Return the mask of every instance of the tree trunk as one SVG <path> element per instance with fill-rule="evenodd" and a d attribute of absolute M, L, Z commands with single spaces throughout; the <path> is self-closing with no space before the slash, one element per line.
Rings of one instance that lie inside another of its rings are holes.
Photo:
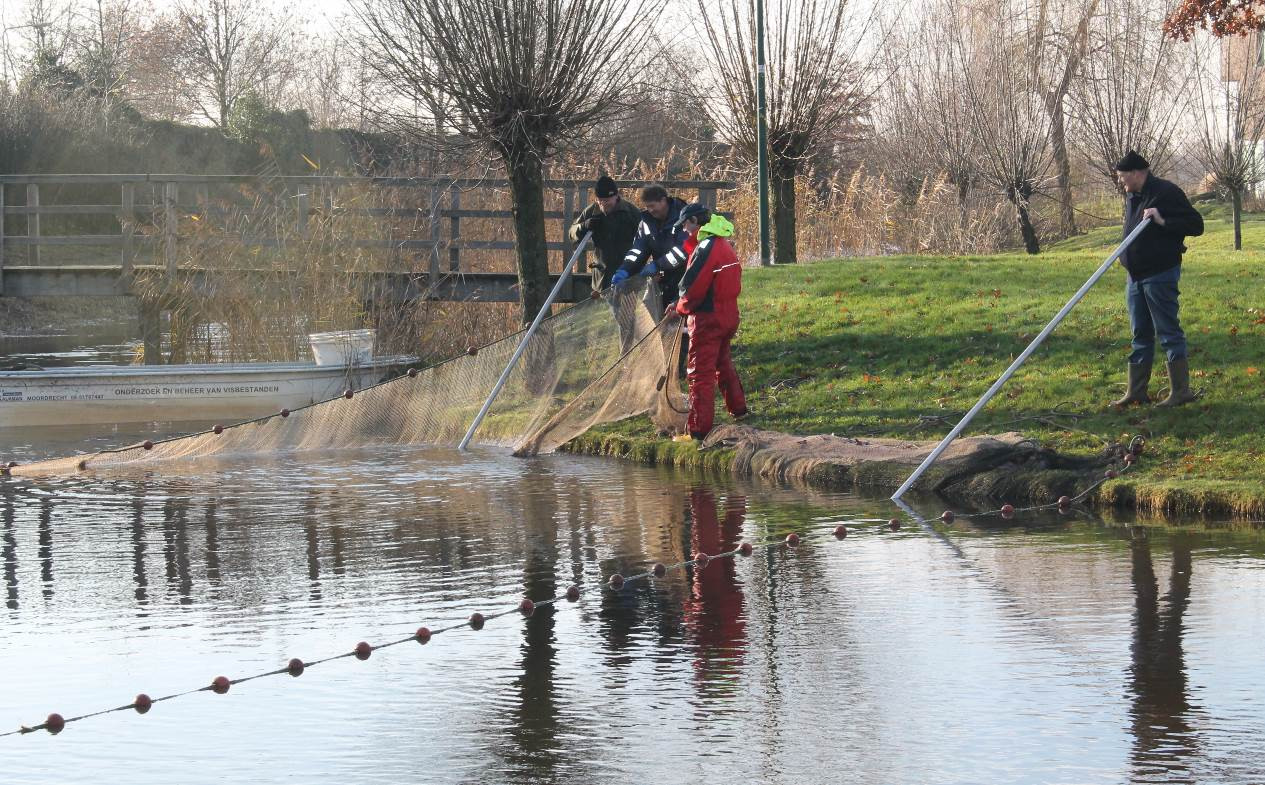
<path fill-rule="evenodd" d="M 1066 143 L 1065 114 L 1061 98 L 1049 106 L 1052 121 L 1050 135 L 1053 156 L 1056 164 L 1060 214 L 1060 235 L 1067 237 L 1077 233 L 1075 222 L 1071 181 L 1071 165 Z"/>
<path fill-rule="evenodd" d="M 1016 207 L 1018 220 L 1025 247 L 1028 254 L 1034 255 L 1040 253 L 1039 239 L 1031 220 L 1028 201 L 1022 194 L 1012 189 L 1009 195 L 1011 201 Z"/>
<path fill-rule="evenodd" d="M 1241 215 L 1242 217 L 1242 190 L 1236 189 L 1231 192 L 1234 235 L 1234 246 L 1235 250 L 1242 250 Z"/>
<path fill-rule="evenodd" d="M 543 174 L 539 159 L 528 154 L 520 161 L 508 163 L 515 231 L 515 250 L 517 258 L 522 325 L 530 324 L 542 307 L 551 288 L 549 277 L 544 215 Z"/>
<path fill-rule="evenodd" d="M 795 172 L 793 166 L 776 166 L 773 172 L 771 193 L 774 230 L 774 261 L 779 264 L 797 264 L 796 233 L 796 213 Z"/>

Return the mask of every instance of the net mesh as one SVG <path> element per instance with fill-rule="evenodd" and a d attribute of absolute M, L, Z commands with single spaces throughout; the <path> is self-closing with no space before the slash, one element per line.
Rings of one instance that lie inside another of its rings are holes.
<path fill-rule="evenodd" d="M 679 322 L 657 322 L 646 302 L 644 282 L 565 308 L 542 322 L 474 437 L 475 443 L 509 447 L 519 456 L 549 452 L 596 425 L 648 413 L 658 429 L 679 433 L 684 427 L 686 405 L 675 360 Z M 293 451 L 356 448 L 378 445 L 456 445 L 465 433 L 524 336 L 521 331 L 464 355 L 359 391 L 282 414 L 152 443 L 28 464 L 11 468 L 14 475 L 46 475 L 142 466 L 148 470 L 165 461 Z"/>

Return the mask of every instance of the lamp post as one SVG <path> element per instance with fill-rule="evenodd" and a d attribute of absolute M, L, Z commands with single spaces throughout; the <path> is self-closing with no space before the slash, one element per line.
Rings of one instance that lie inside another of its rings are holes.
<path fill-rule="evenodd" d="M 764 8 L 764 0 L 756 0 L 757 72 L 756 76 L 757 154 L 758 175 L 760 259 L 762 266 L 770 266 L 772 262 L 770 243 L 770 221 L 768 193 L 768 178 L 766 99 L 765 19 Z"/>

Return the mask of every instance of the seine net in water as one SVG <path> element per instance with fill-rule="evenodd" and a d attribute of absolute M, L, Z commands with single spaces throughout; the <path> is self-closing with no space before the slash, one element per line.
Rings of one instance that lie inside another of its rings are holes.
<path fill-rule="evenodd" d="M 648 413 L 658 428 L 677 432 L 684 427 L 686 405 L 676 367 L 677 322 L 658 323 L 643 301 L 646 283 L 639 284 L 570 306 L 543 321 L 476 434 L 476 443 L 510 447 L 520 456 L 552 451 L 593 426 Z M 48 475 L 156 464 L 178 459 L 407 444 L 457 445 L 523 338 L 521 331 L 481 348 L 476 354 L 459 356 L 418 372 L 416 376 L 402 376 L 354 393 L 351 398 L 341 397 L 257 420 L 154 443 L 149 450 L 140 445 L 13 467 L 13 475 Z"/>

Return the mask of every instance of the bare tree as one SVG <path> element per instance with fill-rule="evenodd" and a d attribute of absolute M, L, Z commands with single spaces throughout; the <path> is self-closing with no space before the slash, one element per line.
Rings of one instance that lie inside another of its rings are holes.
<path fill-rule="evenodd" d="M 393 90 L 402 119 L 415 128 L 421 119 L 418 107 L 431 107 L 432 121 L 446 129 L 445 140 L 452 145 L 476 145 L 496 155 L 508 174 L 513 204 L 522 317 L 525 324 L 543 307 L 549 288 L 543 193 L 544 163 L 598 125 L 624 113 L 635 85 L 622 65 L 640 55 L 651 39 L 653 24 L 663 8 L 662 0 L 634 0 L 625 4 L 600 0 L 355 0 L 355 10 L 368 32 L 366 43 L 370 63 Z"/>
<path fill-rule="evenodd" d="M 1129 148 L 1141 152 L 1156 169 L 1164 170 L 1174 151 L 1176 131 L 1186 116 L 1191 72 L 1177 55 L 1174 44 L 1160 29 L 1168 10 L 1162 0 L 1101 0 L 1099 13 L 1092 26 L 1089 50 L 1080 77 L 1073 83 L 1070 98 L 1076 125 L 1076 145 L 1094 172 L 1102 176 L 1111 187 L 1116 187 L 1114 164 Z"/>
<path fill-rule="evenodd" d="M 881 89 L 875 110 L 876 117 L 882 125 L 881 135 L 890 148 L 885 166 L 888 170 L 902 172 L 908 187 L 917 188 L 928 178 L 944 177 L 955 189 L 962 223 L 967 222 L 969 195 L 979 179 L 978 145 L 968 104 L 962 100 L 965 75 L 954 56 L 953 17 L 940 4 L 925 8 L 915 27 L 903 31 L 895 45 L 887 48 L 888 70 L 892 75 Z"/>
<path fill-rule="evenodd" d="M 73 42 L 74 60 L 87 88 L 94 94 L 112 101 L 122 98 L 134 65 L 132 61 L 135 43 L 140 31 L 138 3 L 133 0 L 87 0 L 80 11 L 76 34 Z"/>
<path fill-rule="evenodd" d="M 796 263 L 795 184 L 817 147 L 841 127 L 852 124 L 867 105 L 873 88 L 867 85 L 878 59 L 862 53 L 861 42 L 868 33 L 882 30 L 876 12 L 857 12 L 855 0 L 771 0 L 767 9 L 767 151 L 772 199 L 776 262 Z M 755 2 L 748 0 L 719 9 L 705 0 L 698 0 L 700 26 L 708 49 L 693 62 L 705 64 L 702 78 L 691 73 L 699 105 L 707 111 L 721 138 L 729 141 L 740 156 L 752 163 L 757 159 L 756 94 L 757 59 Z"/>
<path fill-rule="evenodd" d="M 1071 165 L 1066 132 L 1066 100 L 1086 52 L 1090 24 L 1100 0 L 1078 0 L 1068 3 L 1054 3 L 1049 0 L 1037 0 L 1036 19 L 1027 32 L 1027 51 L 1025 55 L 1032 69 L 1030 80 L 1043 101 L 1049 120 L 1049 136 L 1057 183 L 1061 235 L 1070 236 L 1076 232 L 1071 177 Z"/>
<path fill-rule="evenodd" d="M 979 167 L 983 180 L 999 190 L 1014 207 L 1026 250 L 1031 254 L 1040 253 L 1040 243 L 1031 215 L 1031 199 L 1047 182 L 1052 163 L 1050 153 L 1050 116 L 1030 63 L 1031 32 L 1034 24 L 1030 8 L 1020 0 L 1012 0 L 998 4 L 962 9 L 947 5 L 952 20 L 951 52 L 961 75 L 962 99 L 967 109 L 978 145 Z"/>
<path fill-rule="evenodd" d="M 1248 47 L 1246 38 L 1225 39 L 1217 42 L 1196 34 L 1192 50 L 1195 62 L 1201 65 L 1195 84 L 1193 105 L 1197 116 L 1194 154 L 1213 178 L 1217 188 L 1229 197 L 1232 205 L 1235 250 L 1242 249 L 1241 217 L 1243 197 L 1265 180 L 1265 68 L 1257 63 L 1256 53 Z"/>
<path fill-rule="evenodd" d="M 295 65 L 289 56 L 288 45 L 292 42 L 291 25 L 287 19 L 268 10 L 262 0 L 180 0 L 177 5 L 177 16 L 182 40 L 180 70 L 190 100 L 197 113 L 226 132 L 234 105 L 245 95 L 255 92 L 267 101 L 275 98 L 293 73 Z"/>

